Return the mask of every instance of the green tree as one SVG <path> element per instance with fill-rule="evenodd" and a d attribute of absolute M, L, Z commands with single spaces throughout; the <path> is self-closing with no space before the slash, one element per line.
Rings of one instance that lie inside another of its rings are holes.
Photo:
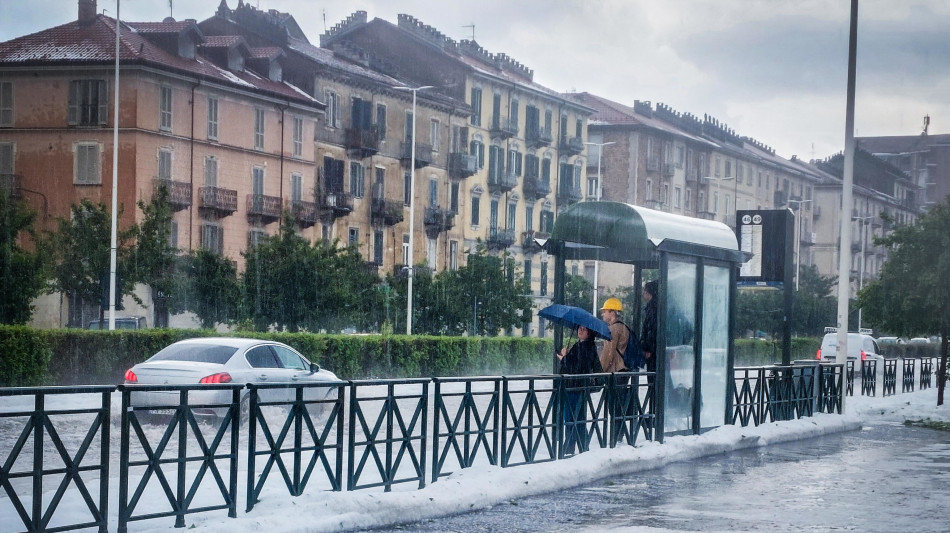
<path fill-rule="evenodd" d="M 240 300 L 240 289 L 235 264 L 227 258 L 205 249 L 198 249 L 179 259 L 177 282 L 170 287 L 172 297 L 169 302 L 169 311 L 176 313 L 187 311 L 193 312 L 198 318 L 203 328 L 211 329 L 220 323 L 229 323 L 237 318 Z"/>
<path fill-rule="evenodd" d="M 110 268 L 111 217 L 105 206 L 84 198 L 77 204 L 71 205 L 71 218 L 59 218 L 57 231 L 49 238 L 54 257 L 53 280 L 49 290 L 63 292 L 69 301 L 69 326 L 82 327 L 87 319 L 84 312 L 88 307 L 98 305 L 102 294 L 102 281 L 108 279 Z M 117 233 L 118 272 L 122 273 L 131 232 L 127 230 Z M 130 293 L 132 283 L 128 277 L 122 275 L 122 286 L 116 288 L 121 295 Z"/>
<path fill-rule="evenodd" d="M 568 274 L 565 276 L 564 295 L 564 304 L 567 305 L 579 307 L 586 310 L 590 310 L 593 296 L 593 284 L 583 276 Z"/>
<path fill-rule="evenodd" d="M 171 228 L 173 212 L 168 199 L 168 188 L 163 186 L 158 188 L 152 199 L 147 203 L 140 200 L 137 205 L 143 214 L 142 221 L 131 229 L 131 237 L 135 242 L 130 251 L 128 264 L 131 281 L 146 284 L 150 289 L 155 308 L 155 326 L 167 326 L 168 308 L 175 305 L 168 298 L 173 298 L 174 286 L 180 280 L 176 279 L 177 265 L 179 250 L 171 245 Z"/>
<path fill-rule="evenodd" d="M 26 324 L 30 319 L 33 312 L 32 301 L 43 292 L 48 272 L 48 263 L 47 254 L 42 247 L 34 231 L 35 213 L 23 202 L 0 190 L 0 324 Z M 33 242 L 34 251 L 28 251 L 20 245 L 22 239 Z"/>
<path fill-rule="evenodd" d="M 938 372 L 938 406 L 943 404 L 947 368 L 948 340 L 950 333 L 950 196 L 919 217 L 916 224 L 898 226 L 888 235 L 875 241 L 888 249 L 888 258 L 882 266 L 878 279 L 871 282 L 860 292 L 858 302 L 868 323 L 889 331 L 908 336 L 937 332 L 941 335 L 940 362 Z"/>

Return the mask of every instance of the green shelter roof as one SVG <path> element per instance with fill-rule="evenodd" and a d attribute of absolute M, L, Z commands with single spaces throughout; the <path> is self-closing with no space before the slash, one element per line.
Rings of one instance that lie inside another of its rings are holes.
<path fill-rule="evenodd" d="M 746 259 L 739 249 L 734 231 L 723 223 L 668 213 L 623 203 L 595 201 L 577 203 L 564 210 L 557 218 L 547 248 L 557 255 L 561 243 L 565 259 L 592 259 L 622 263 L 656 264 L 659 257 L 658 252 L 664 250 L 689 255 L 705 257 L 740 263 Z"/>

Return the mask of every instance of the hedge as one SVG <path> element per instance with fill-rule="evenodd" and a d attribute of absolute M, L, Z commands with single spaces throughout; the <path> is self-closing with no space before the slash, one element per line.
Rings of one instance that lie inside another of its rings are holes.
<path fill-rule="evenodd" d="M 553 347 L 551 339 L 512 337 L 443 337 L 388 335 L 335 335 L 300 333 L 256 333 L 242 332 L 240 336 L 274 340 L 290 345 L 312 360 L 345 379 L 482 375 L 549 372 Z M 122 382 L 124 371 L 170 344 L 186 338 L 221 335 L 213 331 L 160 329 L 143 330 L 93 331 L 68 329 L 42 330 L 20 327 L 0 326 L 0 386 L 107 384 Z"/>

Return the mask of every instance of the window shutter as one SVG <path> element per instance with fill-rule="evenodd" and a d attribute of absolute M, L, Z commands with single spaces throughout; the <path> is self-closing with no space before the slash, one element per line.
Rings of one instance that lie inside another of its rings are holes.
<path fill-rule="evenodd" d="M 95 82 L 98 86 L 98 124 L 106 124 L 108 115 L 108 85 L 104 80 Z"/>
<path fill-rule="evenodd" d="M 13 174 L 14 147 L 13 143 L 0 143 L 0 175 L 6 175 Z"/>
<path fill-rule="evenodd" d="M 523 165 L 523 154 L 519 152 L 516 152 L 516 173 L 519 177 L 520 176 L 522 175 Z"/>
<path fill-rule="evenodd" d="M 495 146 L 491 146 L 489 150 L 489 179 L 497 179 L 497 151 Z"/>
<path fill-rule="evenodd" d="M 79 122 L 79 104 L 81 100 L 80 92 L 81 90 L 81 85 L 79 81 L 71 81 L 69 86 L 68 103 L 68 114 L 67 121 L 69 125 L 77 125 Z"/>
<path fill-rule="evenodd" d="M 217 181 L 217 160 L 212 157 L 207 157 L 205 167 L 205 175 L 204 180 L 205 186 L 216 187 Z"/>

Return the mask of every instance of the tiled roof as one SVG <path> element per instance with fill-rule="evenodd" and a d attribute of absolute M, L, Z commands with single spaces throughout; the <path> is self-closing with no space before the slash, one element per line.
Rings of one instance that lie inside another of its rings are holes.
<path fill-rule="evenodd" d="M 193 27 L 197 30 L 197 24 L 192 21 L 170 21 L 166 22 L 137 22 L 125 23 L 139 33 L 147 34 L 154 33 L 162 34 L 171 33 L 179 33 L 184 30 Z"/>
<path fill-rule="evenodd" d="M 273 59 L 285 55 L 282 49 L 278 47 L 258 47 L 250 49 L 250 57 L 253 59 Z"/>
<path fill-rule="evenodd" d="M 0 67 L 13 66 L 53 65 L 57 66 L 80 65 L 108 65 L 115 61 L 115 20 L 100 14 L 92 24 L 84 25 L 73 22 L 0 43 Z M 311 106 L 324 107 L 320 102 L 288 84 L 267 80 L 248 72 L 232 72 L 219 67 L 199 54 L 196 59 L 187 59 L 167 52 L 144 37 L 147 32 L 136 31 L 143 23 L 124 24 L 120 36 L 120 61 L 125 64 L 146 64 L 226 85 L 230 85 Z M 207 37 L 213 47 L 217 43 L 245 42 L 240 36 Z M 172 23 L 157 23 L 168 26 Z"/>
<path fill-rule="evenodd" d="M 648 117 L 638 113 L 630 107 L 587 92 L 580 93 L 566 93 L 561 96 L 575 101 L 595 110 L 594 114 L 589 118 L 591 126 L 599 124 L 617 126 L 643 126 L 711 146 L 719 146 L 719 144 L 699 136 L 687 132 L 654 117 Z"/>
<path fill-rule="evenodd" d="M 205 37 L 205 41 L 202 45 L 209 48 L 229 48 L 232 46 L 239 44 L 246 44 L 245 40 L 242 36 L 230 35 L 226 35 L 224 36 L 209 36 Z"/>

